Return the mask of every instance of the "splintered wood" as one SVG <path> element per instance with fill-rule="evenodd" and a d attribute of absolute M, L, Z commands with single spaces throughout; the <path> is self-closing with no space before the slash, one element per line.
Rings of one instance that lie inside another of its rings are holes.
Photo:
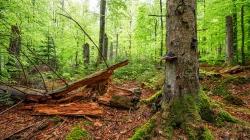
<path fill-rule="evenodd" d="M 54 115 L 71 116 L 101 116 L 103 113 L 103 108 L 101 107 L 96 103 L 70 103 L 68 104 L 37 104 L 29 106 L 26 106 L 22 109 L 27 109 L 35 111 L 33 112 L 41 113 L 41 115 Z"/>

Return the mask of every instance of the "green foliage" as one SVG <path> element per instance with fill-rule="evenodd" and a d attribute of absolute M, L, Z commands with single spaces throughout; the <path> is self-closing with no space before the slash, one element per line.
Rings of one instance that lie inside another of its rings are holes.
<path fill-rule="evenodd" d="M 91 137 L 87 131 L 83 129 L 78 126 L 77 126 L 73 128 L 69 134 L 67 134 L 66 139 L 67 140 L 91 140 Z"/>
<path fill-rule="evenodd" d="M 155 127 L 156 123 L 156 119 L 155 118 L 151 118 L 150 120 L 139 128 L 137 129 L 136 130 L 134 134 L 129 140 L 142 140 L 149 139 L 151 135 L 152 131 Z"/>
<path fill-rule="evenodd" d="M 13 105 L 15 102 L 11 99 L 10 94 L 2 92 L 0 88 L 0 105 Z"/>

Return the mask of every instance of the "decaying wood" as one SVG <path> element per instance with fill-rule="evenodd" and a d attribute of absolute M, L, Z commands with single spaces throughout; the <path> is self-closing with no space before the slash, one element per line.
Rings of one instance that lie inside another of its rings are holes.
<path fill-rule="evenodd" d="M 108 83 L 110 78 L 115 70 L 128 64 L 128 59 L 124 61 L 116 64 L 109 67 L 108 69 L 99 71 L 80 80 L 72 83 L 67 86 L 63 87 L 47 93 L 45 93 L 45 91 L 40 90 L 38 91 L 34 89 L 12 86 L 4 85 L 0 85 L 0 92 L 7 93 L 11 95 L 14 99 L 29 101 L 34 102 L 45 102 L 51 99 L 59 99 L 63 97 L 68 93 L 81 87 L 87 86 L 92 88 L 97 87 L 102 93 L 101 95 L 105 93 L 106 93 Z M 44 93 L 46 94 L 41 94 Z"/>
<path fill-rule="evenodd" d="M 10 97 L 16 100 L 22 100 L 34 102 L 42 102 L 46 101 L 52 97 L 43 94 L 40 92 L 44 92 L 42 91 L 37 91 L 34 89 L 27 88 L 23 87 L 12 86 L 8 85 L 0 85 L 0 94 L 10 94 Z"/>
<path fill-rule="evenodd" d="M 48 95 L 52 96 L 52 98 L 58 98 L 62 97 L 67 93 L 68 93 L 76 89 L 84 86 L 96 84 L 101 82 L 106 81 L 110 78 L 113 73 L 115 69 L 119 68 L 128 64 L 128 60 L 124 60 L 126 61 L 121 62 L 110 67 L 108 69 L 99 71 L 80 80 L 69 84 L 69 85 L 62 88 L 60 88 L 49 93 Z"/>
<path fill-rule="evenodd" d="M 71 103 L 67 104 L 37 104 L 23 107 L 23 109 L 29 110 L 33 110 L 34 112 L 41 113 L 41 115 L 53 115 L 72 116 L 101 116 L 103 113 L 103 108 L 101 107 L 96 103 Z"/>
<path fill-rule="evenodd" d="M 98 98 L 98 102 L 102 104 L 115 107 L 122 108 L 126 109 L 135 108 L 140 99 L 140 92 L 138 95 L 137 93 L 130 90 L 128 90 L 114 86 L 111 86 L 108 91 L 105 95 L 101 96 Z"/>
<path fill-rule="evenodd" d="M 239 66 L 235 66 L 229 69 L 223 70 L 222 69 L 221 73 L 236 74 L 242 72 L 245 70 L 250 70 L 250 66 L 241 66 L 237 65 Z"/>

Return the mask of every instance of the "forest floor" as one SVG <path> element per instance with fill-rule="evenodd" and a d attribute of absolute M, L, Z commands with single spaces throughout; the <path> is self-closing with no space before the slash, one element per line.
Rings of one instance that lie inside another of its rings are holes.
<path fill-rule="evenodd" d="M 132 136 L 135 130 L 149 119 L 154 114 L 150 106 L 142 105 L 136 110 L 125 110 L 101 105 L 104 109 L 104 114 L 101 118 L 78 117 L 48 116 L 40 116 L 34 115 L 32 111 L 22 110 L 23 102 L 14 108 L 0 115 L 0 140 L 7 138 L 14 134 L 17 134 L 22 137 L 26 137 L 28 139 L 41 139 L 45 140 L 64 139 L 70 133 L 75 133 L 71 131 L 73 130 L 77 131 L 77 129 L 83 130 L 87 133 L 97 140 L 125 140 Z M 233 116 L 249 124 L 250 124 L 250 69 L 233 75 L 231 74 L 224 74 L 216 75 L 216 73 L 220 73 L 223 68 L 221 67 L 202 67 L 202 70 L 207 74 L 201 78 L 201 82 L 203 89 L 210 97 L 216 101 L 227 111 Z M 236 124 L 226 123 L 222 126 L 216 126 L 206 122 L 207 127 L 211 129 L 216 139 L 222 139 L 229 136 L 232 139 L 241 139 L 243 140 L 250 139 L 250 134 L 249 130 Z M 127 81 L 117 85 L 127 89 L 131 89 L 141 87 L 142 89 L 142 99 L 146 99 L 153 95 L 156 91 L 146 87 L 134 81 Z M 175 139 L 186 138 L 182 135 L 182 131 L 175 130 Z M 226 98 L 228 95 L 233 96 L 236 101 Z M 9 107 L 1 107 L 0 112 L 1 112 Z"/>

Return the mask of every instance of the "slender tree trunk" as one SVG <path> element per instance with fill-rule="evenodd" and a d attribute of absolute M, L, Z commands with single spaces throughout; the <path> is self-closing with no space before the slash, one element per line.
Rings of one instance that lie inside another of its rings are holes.
<path fill-rule="evenodd" d="M 75 54 L 75 67 L 78 67 L 79 66 L 78 57 L 78 49 Z"/>
<path fill-rule="evenodd" d="M 227 65 L 233 65 L 234 61 L 234 52 L 233 41 L 234 37 L 232 36 L 234 36 L 233 29 L 233 17 L 231 16 L 227 16 L 226 19 L 226 26 L 227 36 L 226 40 L 227 44 L 227 61 L 226 59 Z"/>
<path fill-rule="evenodd" d="M 238 61 L 238 30 L 237 25 L 238 27 L 237 21 L 238 17 L 237 19 L 237 13 L 236 0 L 233 0 L 233 16 L 232 14 L 233 20 L 233 43 L 234 55 L 234 59 L 235 63 L 238 63 L 239 59 Z"/>
<path fill-rule="evenodd" d="M 111 60 L 112 62 L 113 58 L 113 43 L 112 41 L 110 45 L 109 56 L 109 60 Z"/>
<path fill-rule="evenodd" d="M 157 30 L 158 22 L 156 18 L 155 20 L 155 31 L 154 29 L 155 33 L 155 50 L 154 54 L 155 52 L 154 56 L 156 56 L 154 57 L 156 62 L 157 58 L 157 55 L 156 57 L 157 52 Z"/>
<path fill-rule="evenodd" d="M 166 61 L 166 77 L 163 89 L 163 95 L 162 104 L 163 112 L 162 117 L 164 126 L 171 127 L 176 127 L 175 124 L 179 125 L 187 130 L 186 126 L 190 123 L 197 123 L 197 118 L 193 117 L 198 114 L 195 108 L 195 100 L 198 96 L 199 90 L 199 78 L 198 73 L 199 69 L 198 60 L 198 45 L 197 34 L 196 11 L 196 0 L 175 1 L 177 0 L 168 0 L 167 5 L 168 20 L 167 21 L 168 28 L 167 33 L 167 42 L 168 52 L 165 57 Z"/>
<path fill-rule="evenodd" d="M 248 39 L 247 43 L 248 41 L 247 45 L 247 49 L 249 54 L 250 54 L 250 17 L 247 21 L 248 25 L 247 23 L 248 27 L 247 28 L 248 31 L 247 32 L 247 41 Z"/>
<path fill-rule="evenodd" d="M 108 38 L 107 34 L 105 34 L 104 39 L 103 53 L 103 56 L 105 60 L 107 60 L 108 52 Z"/>
<path fill-rule="evenodd" d="M 164 35 L 164 30 L 163 19 L 163 15 L 162 17 L 163 13 L 163 9 L 162 0 L 160 0 L 160 13 L 161 17 L 160 15 L 161 29 L 161 44 L 160 55 L 162 58 L 163 54 L 163 46 L 164 42 L 163 44 L 164 39 L 163 41 Z"/>
<path fill-rule="evenodd" d="M 241 24 L 242 38 L 241 54 L 242 58 L 242 65 L 245 65 L 245 50 L 244 52 L 245 46 L 244 48 L 245 42 L 245 35 L 244 20 L 244 4 L 241 8 Z"/>
<path fill-rule="evenodd" d="M 98 54 L 98 58 L 97 62 L 98 64 L 101 63 L 102 59 L 102 55 L 104 54 L 103 51 L 104 45 L 105 29 L 105 22 L 106 6 L 106 0 L 101 0 L 100 7 L 100 24 L 99 39 L 99 46 L 100 50 L 102 50 L 102 52 L 101 52 L 102 54 Z"/>
<path fill-rule="evenodd" d="M 117 59 L 119 48 L 119 34 L 117 32 L 116 37 L 116 57 Z"/>
<path fill-rule="evenodd" d="M 89 64 L 90 60 L 90 53 L 89 44 L 87 43 L 86 42 L 83 46 L 83 56 L 84 64 Z"/>

